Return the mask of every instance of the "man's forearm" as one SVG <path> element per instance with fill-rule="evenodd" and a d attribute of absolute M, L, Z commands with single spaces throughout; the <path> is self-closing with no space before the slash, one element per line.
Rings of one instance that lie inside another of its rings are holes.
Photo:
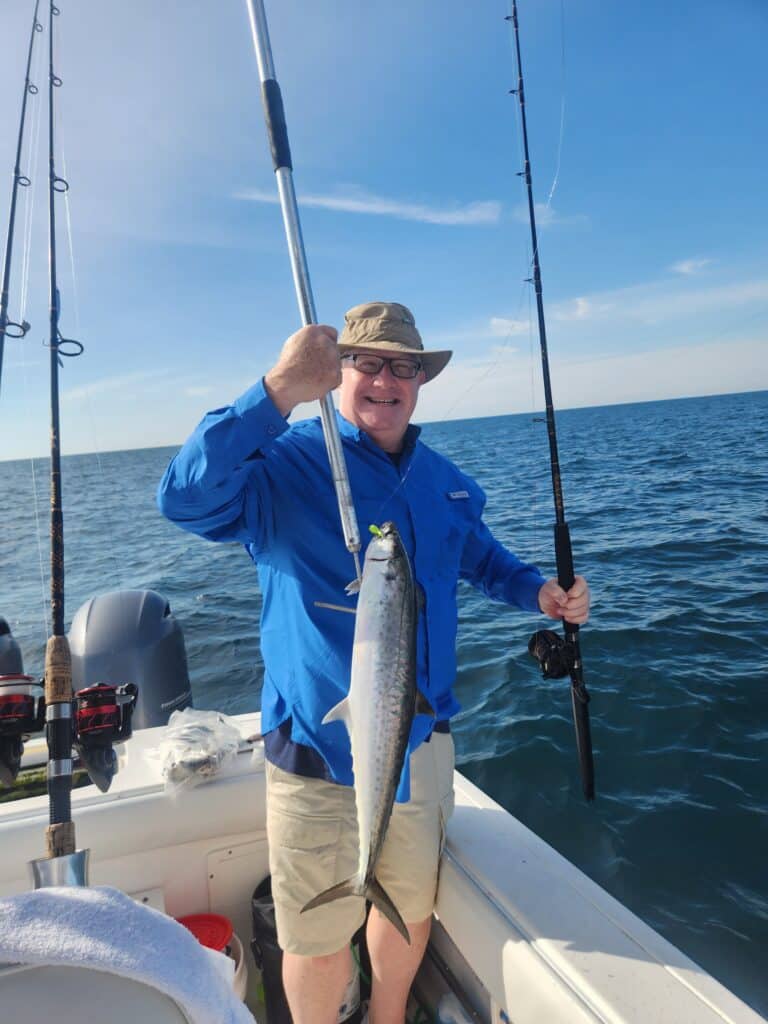
<path fill-rule="evenodd" d="M 262 381 L 247 391 L 231 405 L 207 414 L 170 464 L 158 488 L 157 500 L 161 513 L 185 528 L 209 537 L 216 530 L 216 539 L 242 539 L 243 523 L 237 522 L 245 513 L 243 496 L 250 477 L 248 462 L 258 453 L 266 453 L 275 441 L 288 428 L 284 418 L 267 392 Z M 230 523 L 232 528 L 231 538 L 225 531 Z"/>

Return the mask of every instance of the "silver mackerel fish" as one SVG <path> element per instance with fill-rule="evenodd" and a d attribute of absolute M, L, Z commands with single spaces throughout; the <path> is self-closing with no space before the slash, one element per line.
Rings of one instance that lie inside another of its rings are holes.
<path fill-rule="evenodd" d="M 366 551 L 355 621 L 350 694 L 328 712 L 322 724 L 338 720 L 345 722 L 351 740 L 359 845 L 358 870 L 353 876 L 327 889 L 306 904 L 301 912 L 353 894 L 370 900 L 410 943 L 409 932 L 397 909 L 375 876 L 376 865 L 383 845 L 401 775 L 413 718 L 416 711 L 433 715 L 432 710 L 416 688 L 416 592 L 410 561 L 394 523 L 386 522 L 375 534 Z"/>

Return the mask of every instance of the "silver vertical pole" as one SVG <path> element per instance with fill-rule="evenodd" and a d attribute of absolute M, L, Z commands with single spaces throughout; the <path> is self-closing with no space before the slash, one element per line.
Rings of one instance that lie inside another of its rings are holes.
<path fill-rule="evenodd" d="M 293 181 L 290 150 L 281 93 L 275 74 L 263 0 L 247 0 L 248 9 L 262 89 L 265 118 L 273 160 L 295 287 L 301 317 L 303 325 L 316 324 L 317 320 L 304 247 Z M 361 577 L 359 557 L 361 542 L 332 396 L 328 393 L 320 400 L 322 427 L 334 483 L 345 542 L 348 550 L 353 554 L 357 579 Z"/>

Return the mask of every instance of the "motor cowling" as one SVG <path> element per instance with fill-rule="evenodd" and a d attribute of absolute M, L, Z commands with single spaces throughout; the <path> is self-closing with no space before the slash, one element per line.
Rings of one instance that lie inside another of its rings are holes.
<path fill-rule="evenodd" d="M 95 687 L 123 687 L 128 683 L 138 688 L 138 696 L 132 714 L 133 729 L 148 728 L 165 724 L 173 711 L 192 705 L 192 698 L 183 633 L 165 598 L 153 590 L 124 590 L 110 592 L 87 601 L 75 614 L 69 634 L 72 668 L 73 690 L 80 695 Z M 100 721 L 98 708 L 114 702 L 95 692 L 91 696 L 91 716 L 83 715 L 83 723 Z M 98 704 L 103 697 L 107 704 Z"/>
<path fill-rule="evenodd" d="M 10 675 L 23 674 L 23 663 L 21 651 L 18 643 L 13 636 L 8 621 L 0 615 L 0 675 Z"/>

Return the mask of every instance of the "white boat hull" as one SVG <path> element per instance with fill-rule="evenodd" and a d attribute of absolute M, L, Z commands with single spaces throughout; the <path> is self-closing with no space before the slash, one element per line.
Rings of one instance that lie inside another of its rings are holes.
<path fill-rule="evenodd" d="M 757 1024 L 762 1018 L 458 773 L 455 777 L 456 805 L 441 869 L 434 943 L 438 960 L 463 987 L 480 1020 L 512 1021 L 516 1024 L 576 1024 L 599 1021 L 608 1024 Z M 170 794 L 164 787 L 156 751 L 164 729 L 149 729 L 137 732 L 121 753 L 121 767 L 108 794 L 100 794 L 93 785 L 73 792 L 72 802 L 78 845 L 91 849 L 90 884 L 113 886 L 175 916 L 206 911 L 225 914 L 248 949 L 250 936 L 251 894 L 268 872 L 262 744 L 258 743 L 209 783 Z M 48 799 L 38 797 L 0 806 L 0 898 L 30 889 L 27 862 L 42 855 Z M 237 717 L 244 738 L 259 732 L 259 715 Z M 250 960 L 249 1004 L 256 1005 L 256 971 Z"/>

